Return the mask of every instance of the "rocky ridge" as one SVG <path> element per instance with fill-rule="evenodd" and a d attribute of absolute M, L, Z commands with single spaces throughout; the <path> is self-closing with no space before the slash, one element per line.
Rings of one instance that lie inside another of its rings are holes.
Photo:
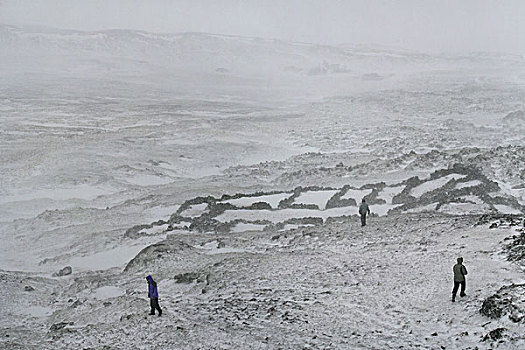
<path fill-rule="evenodd" d="M 247 194 L 239 193 L 232 195 L 225 194 L 219 198 L 211 196 L 198 197 L 185 201 L 167 221 L 161 220 L 150 224 L 135 226 L 127 230 L 126 237 L 138 237 L 152 231 L 158 234 L 172 231 L 185 230 L 203 232 L 231 232 L 238 224 L 248 224 L 255 225 L 262 229 L 282 228 L 289 224 L 307 225 L 333 218 L 357 215 L 357 206 L 363 198 L 370 204 L 373 215 L 383 215 L 419 211 L 433 211 L 453 214 L 525 212 L 523 202 L 503 191 L 498 182 L 491 180 L 482 169 L 474 166 L 455 163 L 450 167 L 434 171 L 426 179 L 414 176 L 397 183 L 378 182 L 359 186 L 345 185 L 341 187 L 307 186 L 300 186 L 288 191 L 264 191 Z M 269 203 L 272 198 L 282 195 L 282 199 L 276 203 Z"/>

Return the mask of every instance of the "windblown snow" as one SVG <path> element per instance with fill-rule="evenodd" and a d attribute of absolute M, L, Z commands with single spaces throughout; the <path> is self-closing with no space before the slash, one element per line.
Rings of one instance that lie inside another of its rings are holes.
<path fill-rule="evenodd" d="M 373 47 L 329 46 L 197 33 L 160 34 L 123 30 L 89 32 L 0 26 L 0 295 L 0 349 L 388 349 L 525 349 L 524 269 L 525 155 L 525 60 L 521 56 L 490 54 L 434 55 Z M 468 270 L 466 297 L 451 303 L 452 266 L 461 255 Z M 146 276 L 151 274 L 158 284 L 163 317 L 149 316 Z M 366 226 L 361 228 L 357 209 L 363 198 L 372 210 Z"/>

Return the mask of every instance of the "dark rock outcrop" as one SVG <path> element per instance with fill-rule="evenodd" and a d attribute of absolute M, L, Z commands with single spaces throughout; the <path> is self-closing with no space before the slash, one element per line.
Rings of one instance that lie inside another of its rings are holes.
<path fill-rule="evenodd" d="M 136 225 L 130 228 L 125 232 L 124 237 L 129 238 L 136 238 L 139 236 L 138 234 L 141 230 L 146 229 L 152 228 L 154 226 L 151 224 L 144 224 L 140 225 Z"/>
<path fill-rule="evenodd" d="M 200 283 L 207 282 L 208 282 L 209 276 L 206 274 L 194 272 L 186 272 L 188 273 L 183 273 L 175 275 L 174 278 L 175 282 L 178 283 L 190 284 L 194 282 Z"/>
<path fill-rule="evenodd" d="M 501 318 L 503 316 L 507 315 L 511 321 L 518 323 L 525 323 L 525 302 L 523 299 L 523 295 L 525 295 L 525 284 L 513 284 L 511 285 L 502 287 L 493 295 L 485 299 L 480 310 L 480 313 L 488 317 L 495 319 Z"/>
<path fill-rule="evenodd" d="M 246 209 L 255 210 L 270 210 L 272 209 L 271 205 L 265 202 L 255 202 L 250 206 Z"/>
<path fill-rule="evenodd" d="M 54 277 L 60 277 L 72 274 L 72 267 L 70 266 L 66 266 L 58 272 L 53 274 Z"/>
<path fill-rule="evenodd" d="M 500 340 L 504 335 L 506 331 L 506 328 L 496 328 L 485 335 L 482 339 L 483 342 L 491 340 L 495 341 L 496 340 Z"/>
<path fill-rule="evenodd" d="M 141 250 L 125 267 L 124 272 L 128 272 L 137 271 L 143 269 L 149 265 L 157 261 L 165 255 L 170 254 L 176 252 L 180 254 L 182 252 L 194 250 L 195 248 L 183 242 L 176 240 L 172 241 L 168 239 L 168 240 L 155 244 L 149 246 Z"/>
<path fill-rule="evenodd" d="M 73 325 L 75 323 L 73 322 L 61 322 L 51 325 L 51 326 L 49 330 L 52 331 L 57 331 L 62 329 L 69 325 Z"/>
<path fill-rule="evenodd" d="M 511 226 L 518 226 L 525 225 L 525 219 L 524 215 L 506 214 L 485 214 L 480 216 L 476 225 L 487 225 L 490 223 L 496 223 L 497 227 L 502 225 Z"/>

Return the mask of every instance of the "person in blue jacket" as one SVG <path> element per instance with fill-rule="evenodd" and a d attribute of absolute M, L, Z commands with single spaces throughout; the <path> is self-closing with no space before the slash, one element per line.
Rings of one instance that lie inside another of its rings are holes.
<path fill-rule="evenodd" d="M 162 315 L 162 311 L 159 304 L 158 299 L 158 293 L 157 284 L 153 279 L 151 275 L 147 275 L 146 279 L 148 283 L 148 296 L 150 299 L 150 304 L 151 308 L 150 315 L 155 315 L 155 309 L 158 310 L 158 315 L 160 316 Z"/>

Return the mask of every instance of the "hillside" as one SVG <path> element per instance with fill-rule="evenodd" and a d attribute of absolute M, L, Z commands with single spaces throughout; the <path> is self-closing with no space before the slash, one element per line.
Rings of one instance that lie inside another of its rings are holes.
<path fill-rule="evenodd" d="M 523 261 L 525 194 L 525 92 L 524 57 L 505 54 L 471 53 L 452 55 L 419 53 L 384 47 L 345 45 L 332 46 L 200 33 L 161 34 L 127 30 L 81 31 L 0 26 L 0 293 L 0 349 L 132 348 L 369 349 L 383 348 L 516 349 L 524 348 Z M 469 271 L 466 298 L 451 304 L 451 266 L 462 255 Z M 149 318 L 145 278 L 150 273 L 158 281 L 164 316 Z M 357 206 L 364 197 L 373 211 L 366 228 L 358 226 Z"/>
<path fill-rule="evenodd" d="M 68 349 L 72 347 L 117 349 L 162 347 L 187 349 L 204 348 L 330 348 L 334 349 L 359 348 L 494 348 L 519 349 L 525 345 L 523 307 L 520 298 L 523 276 L 519 266 L 506 260 L 505 245 L 513 235 L 523 236 L 523 216 L 510 220 L 495 217 L 480 221 L 474 216 L 459 217 L 436 214 L 410 214 L 373 218 L 365 228 L 359 228 L 356 219 L 333 220 L 324 224 L 291 230 L 274 229 L 233 234 L 169 234 L 165 240 L 145 249 L 126 265 L 124 272 L 118 269 L 78 273 L 69 276 L 50 278 L 12 272 L 2 272 L 3 309 L 7 317 L 3 318 L 1 343 L 8 348 Z M 452 267 L 458 255 L 463 256 L 469 272 L 466 297 L 450 303 Z M 147 272 L 153 274 L 158 283 L 163 317 L 146 315 L 148 308 L 144 276 Z"/>

